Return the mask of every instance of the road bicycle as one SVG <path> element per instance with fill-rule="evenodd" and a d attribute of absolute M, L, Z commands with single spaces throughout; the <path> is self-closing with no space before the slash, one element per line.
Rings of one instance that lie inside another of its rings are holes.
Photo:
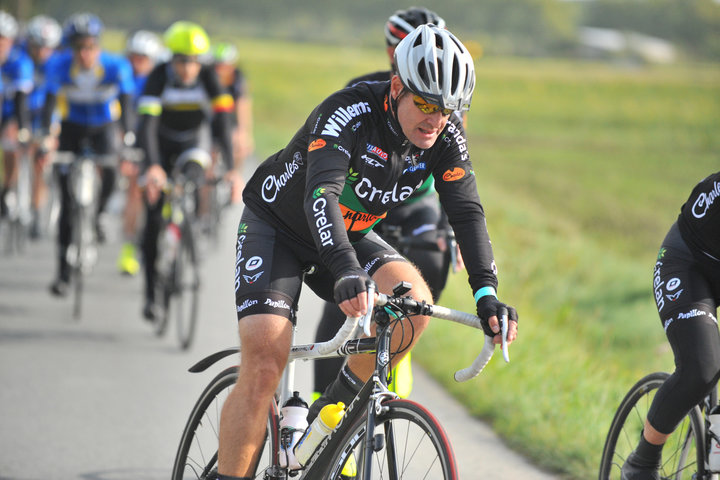
<path fill-rule="evenodd" d="M 5 236 L 4 245 L 4 254 L 24 253 L 29 236 L 29 232 L 32 221 L 32 209 L 31 205 L 32 191 L 32 181 L 33 177 L 31 160 L 27 146 L 21 146 L 22 153 L 17 160 L 17 178 L 13 186 L 9 188 L 5 195 L 5 200 L 7 208 L 7 214 L 4 223 Z"/>
<path fill-rule="evenodd" d="M 231 186 L 223 179 L 226 171 L 222 161 L 216 161 L 212 167 L 212 175 L 206 181 L 206 200 L 207 204 L 206 211 L 202 216 L 203 228 L 203 232 L 215 247 L 219 244 L 220 225 L 222 220 L 222 215 L 224 211 L 231 203 Z"/>
<path fill-rule="evenodd" d="M 665 444 L 662 453 L 662 462 L 659 475 L 662 479 L 685 480 L 720 480 L 720 474 L 709 471 L 708 454 L 712 442 L 720 442 L 709 430 L 710 423 L 707 415 L 714 406 L 718 405 L 718 393 L 716 387 L 703 400 L 700 404 L 695 406 L 681 422 Z M 638 443 L 649 408 L 658 389 L 671 374 L 663 372 L 656 372 L 643 377 L 630 389 L 618 407 L 610 427 L 603 450 L 599 472 L 599 480 L 620 480 L 622 465 Z"/>
<path fill-rule="evenodd" d="M 53 161 L 58 169 L 68 169 L 69 188 L 70 210 L 73 220 L 70 245 L 67 250 L 67 260 L 71 270 L 70 282 L 73 286 L 73 317 L 76 321 L 81 319 L 83 294 L 85 277 L 90 273 L 97 262 L 98 252 L 98 244 L 96 224 L 100 187 L 99 168 L 116 168 L 117 154 L 94 154 L 88 142 L 84 141 L 79 154 L 71 152 L 57 152 Z"/>
<path fill-rule="evenodd" d="M 161 312 L 155 321 L 155 331 L 158 336 L 164 336 L 173 310 L 176 322 L 178 338 L 181 347 L 184 351 L 190 347 L 194 339 L 198 318 L 200 279 L 197 237 L 196 207 L 199 193 L 197 182 L 185 176 L 183 172 L 186 164 L 194 161 L 186 157 L 180 157 L 164 188 L 164 203 L 162 211 L 163 224 L 158 239 L 158 251 L 156 285 L 156 298 L 160 299 Z"/>
<path fill-rule="evenodd" d="M 368 315 L 362 318 L 348 318 L 333 339 L 327 342 L 292 346 L 282 381 L 269 407 L 266 434 L 252 478 L 270 480 L 294 478 L 299 479 L 341 479 L 342 470 L 353 464 L 356 468 L 352 479 L 457 479 L 457 470 L 451 444 L 441 425 L 429 411 L 416 402 L 399 398 L 387 388 L 391 357 L 390 338 L 400 319 L 413 315 L 424 315 L 456 322 L 481 330 L 481 322 L 475 315 L 417 301 L 405 295 L 411 288 L 405 281 L 393 288 L 393 295 L 378 294 L 373 305 L 374 294 L 371 289 Z M 281 429 L 280 407 L 292 395 L 295 361 L 345 356 L 372 352 L 376 359 L 375 371 L 348 407 L 340 423 L 318 446 L 302 470 L 289 471 L 280 461 L 280 453 L 288 449 L 288 432 Z M 173 466 L 172 479 L 214 479 L 217 475 L 217 453 L 220 410 L 237 378 L 237 367 L 230 367 L 218 374 L 205 389 L 195 404 L 184 429 Z M 486 336 L 482 351 L 471 365 L 455 374 L 456 381 L 466 381 L 479 374 L 492 357 L 495 348 L 491 337 Z M 221 359 L 239 352 L 239 348 L 230 348 L 208 356 L 190 368 L 190 372 L 203 372 Z M 507 311 L 501 321 L 503 336 L 503 356 L 509 361 L 507 346 Z M 368 337 L 354 338 L 353 334 L 359 323 Z M 376 337 L 370 337 L 371 321 L 377 325 Z"/>

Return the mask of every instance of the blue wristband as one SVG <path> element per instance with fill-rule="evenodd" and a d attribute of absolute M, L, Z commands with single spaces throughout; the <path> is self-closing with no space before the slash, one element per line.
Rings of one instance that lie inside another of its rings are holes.
<path fill-rule="evenodd" d="M 493 297 L 497 298 L 496 292 L 494 287 L 490 286 L 487 286 L 480 289 L 476 292 L 475 291 L 474 298 L 476 303 L 483 297 L 489 295 L 493 296 Z"/>

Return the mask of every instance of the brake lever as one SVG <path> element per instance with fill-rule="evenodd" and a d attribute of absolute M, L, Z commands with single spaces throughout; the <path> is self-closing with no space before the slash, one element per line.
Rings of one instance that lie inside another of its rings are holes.
<path fill-rule="evenodd" d="M 370 284 L 367 288 L 368 299 L 367 312 L 364 316 L 360 318 L 360 323 L 366 336 L 369 337 L 372 335 L 370 330 L 372 322 L 371 320 L 375 303 L 375 288 L 374 284 Z"/>
<path fill-rule="evenodd" d="M 501 332 L 502 342 L 501 344 L 503 356 L 506 363 L 509 363 L 510 359 L 509 358 L 509 352 L 507 338 L 508 338 L 509 326 L 508 328 L 509 322 L 507 312 L 503 313 L 500 318 L 501 326 Z"/>

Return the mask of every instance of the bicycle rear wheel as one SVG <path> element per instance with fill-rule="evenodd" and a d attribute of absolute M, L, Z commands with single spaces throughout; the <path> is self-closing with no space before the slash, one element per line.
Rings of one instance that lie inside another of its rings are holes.
<path fill-rule="evenodd" d="M 649 409 L 657 390 L 669 376 L 669 373 L 657 372 L 640 379 L 628 392 L 618 408 L 610 427 L 603 451 L 599 472 L 599 480 L 619 480 L 621 476 L 621 469 L 627 457 L 637 445 Z M 683 420 L 665 444 L 662 454 L 662 463 L 659 476 L 664 479 L 685 480 L 705 478 L 704 463 L 705 459 L 704 444 L 704 421 L 699 408 L 695 407 Z"/>
<path fill-rule="evenodd" d="M 365 453 L 373 456 L 370 478 L 399 480 L 404 479 L 434 479 L 453 480 L 457 479 L 457 470 L 453 451 L 447 436 L 442 427 L 432 414 L 419 404 L 408 400 L 398 399 L 389 401 L 382 404 L 389 409 L 377 417 L 374 447 L 370 452 L 365 447 L 366 415 L 347 433 L 331 464 L 330 479 L 337 480 L 354 475 L 358 478 L 365 478 L 364 465 Z M 357 471 L 352 467 L 354 463 Z"/>
<path fill-rule="evenodd" d="M 237 378 L 237 372 L 235 367 L 231 367 L 220 373 L 206 388 L 199 398 L 190 415 L 182 435 L 173 467 L 172 480 L 185 480 L 210 479 L 215 478 L 217 471 L 217 456 L 220 413 L 224 403 Z M 273 401 L 268 416 L 266 437 L 261 449 L 253 478 L 261 478 L 273 465 L 278 453 L 278 420 L 277 407 Z"/>
<path fill-rule="evenodd" d="M 188 349 L 192 343 L 197 324 L 199 288 L 199 272 L 190 225 L 186 224 L 182 234 L 180 246 L 174 267 L 175 289 L 173 293 L 176 300 L 175 305 L 178 337 L 182 350 Z"/>

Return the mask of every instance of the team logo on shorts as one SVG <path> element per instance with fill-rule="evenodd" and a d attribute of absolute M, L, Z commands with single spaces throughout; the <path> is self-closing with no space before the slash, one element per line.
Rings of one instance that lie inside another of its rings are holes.
<path fill-rule="evenodd" d="M 258 256 L 254 256 L 249 259 L 248 260 L 245 266 L 246 270 L 248 271 L 252 271 L 256 270 L 262 266 L 263 262 L 262 258 Z"/>
<path fill-rule="evenodd" d="M 245 280 L 247 284 L 254 284 L 261 276 L 264 272 L 265 271 L 262 271 L 254 275 L 242 275 Z"/>

